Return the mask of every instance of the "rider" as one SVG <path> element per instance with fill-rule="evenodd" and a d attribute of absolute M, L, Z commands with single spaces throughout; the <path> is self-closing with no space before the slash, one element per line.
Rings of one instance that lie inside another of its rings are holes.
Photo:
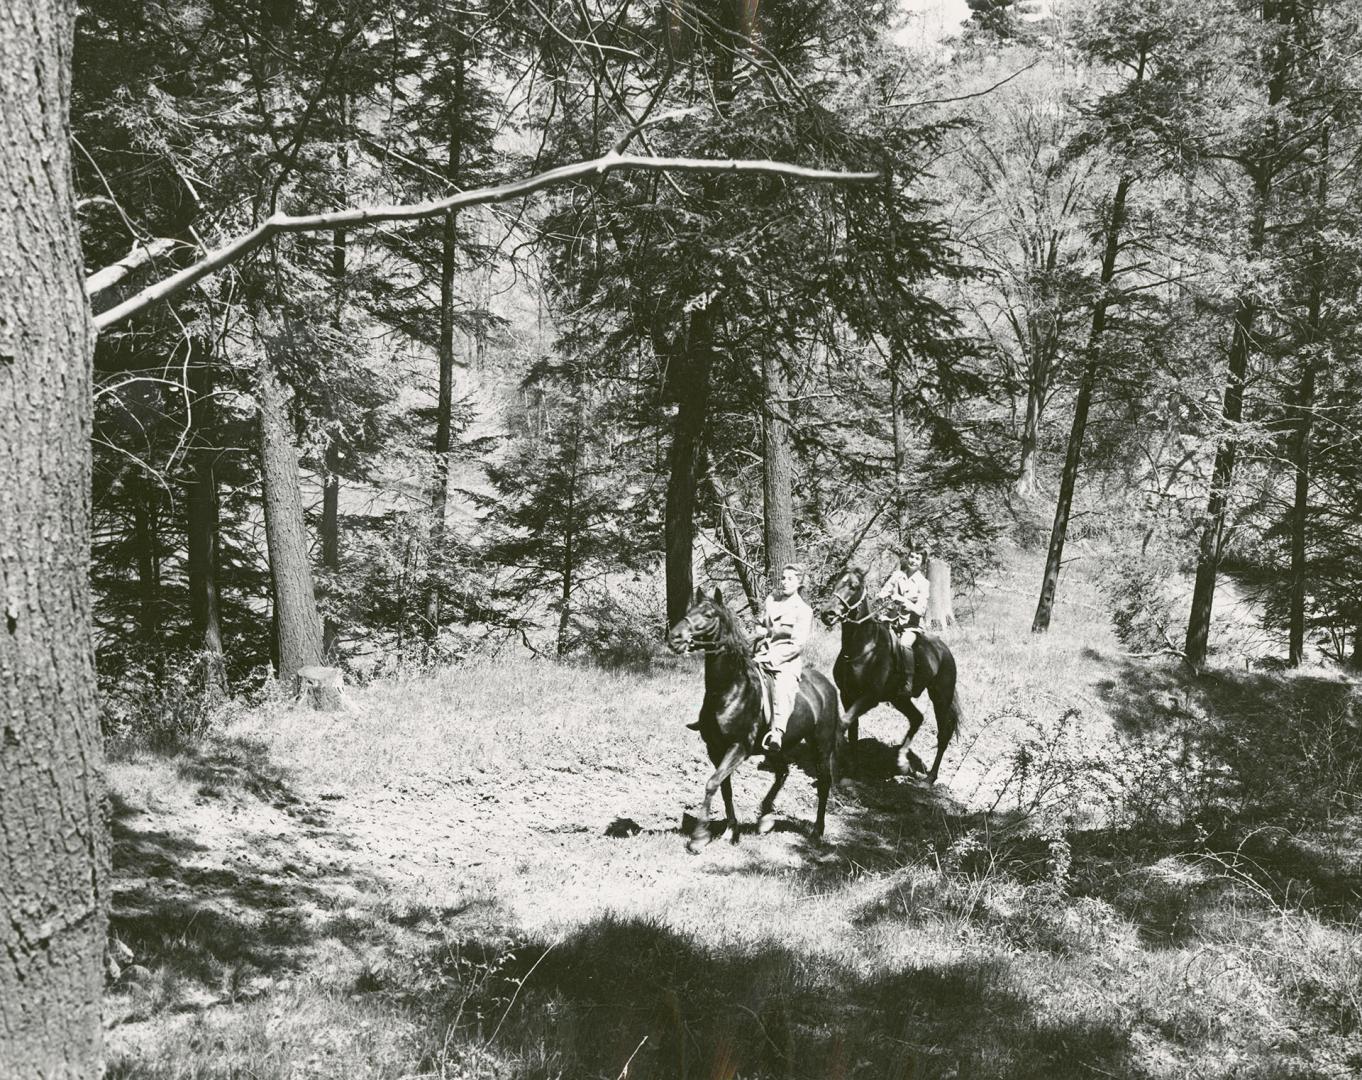
<path fill-rule="evenodd" d="M 763 741 L 763 750 L 780 751 L 786 726 L 794 705 L 802 669 L 802 651 L 811 634 L 813 615 L 812 609 L 799 593 L 805 572 L 798 564 L 786 564 L 782 569 L 779 583 L 765 601 L 762 627 L 758 629 L 754 652 L 755 661 L 771 672 L 773 678 L 771 726 Z"/>
<path fill-rule="evenodd" d="M 886 581 L 877 595 L 877 600 L 885 602 L 882 608 L 905 648 L 911 648 L 926 612 L 929 592 L 928 580 L 922 572 L 924 557 L 921 550 L 910 550 L 901 557 L 900 566 Z"/>

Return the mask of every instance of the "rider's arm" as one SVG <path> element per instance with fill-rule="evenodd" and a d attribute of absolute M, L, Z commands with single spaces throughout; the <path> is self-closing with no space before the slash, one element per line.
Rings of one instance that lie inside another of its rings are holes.
<path fill-rule="evenodd" d="M 813 613 L 812 608 L 806 605 L 801 605 L 795 616 L 791 637 L 793 643 L 801 652 L 812 634 Z"/>
<path fill-rule="evenodd" d="M 770 610 L 770 596 L 763 604 L 760 619 L 754 633 L 753 644 L 759 642 L 772 636 L 772 622 Z"/>
<path fill-rule="evenodd" d="M 893 572 L 877 595 L 877 599 L 882 600 L 887 599 L 893 603 L 904 603 L 906 593 L 909 588 L 909 580 L 908 575 L 900 569 Z"/>
<path fill-rule="evenodd" d="M 928 604 L 929 587 L 925 577 L 919 574 L 908 580 L 906 589 L 903 596 L 903 603 L 908 610 L 924 617 Z"/>

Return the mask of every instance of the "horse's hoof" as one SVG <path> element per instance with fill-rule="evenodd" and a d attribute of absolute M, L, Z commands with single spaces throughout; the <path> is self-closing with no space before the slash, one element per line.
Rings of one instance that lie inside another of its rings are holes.
<path fill-rule="evenodd" d="M 764 835 L 769 833 L 774 829 L 776 822 L 776 816 L 772 813 L 760 815 L 757 826 L 757 831 L 759 835 Z"/>
<path fill-rule="evenodd" d="M 698 854 L 706 848 L 712 839 L 707 832 L 703 835 L 692 835 L 687 842 L 686 847 L 687 851 L 691 854 Z"/>
<path fill-rule="evenodd" d="M 725 830 L 728 835 L 731 844 L 736 845 L 740 843 L 740 829 L 735 826 Z"/>

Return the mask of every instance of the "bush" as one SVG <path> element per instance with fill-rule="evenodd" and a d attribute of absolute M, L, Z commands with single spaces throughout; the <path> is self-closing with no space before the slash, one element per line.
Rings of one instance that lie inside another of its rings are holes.
<path fill-rule="evenodd" d="M 573 653 L 584 654 L 601 666 L 612 669 L 647 670 L 660 655 L 664 617 L 658 607 L 652 585 L 627 584 L 616 581 L 608 588 L 582 595 L 573 613 L 573 637 L 570 648 Z"/>
<path fill-rule="evenodd" d="M 198 654 L 188 654 L 128 663 L 115 673 L 101 671 L 99 679 L 102 730 L 107 741 L 142 744 L 156 751 L 170 751 L 201 739 L 211 726 L 213 715 L 220 702 L 219 694 L 206 692 L 203 683 L 204 662 Z"/>
<path fill-rule="evenodd" d="M 1169 548 L 1161 544 L 1153 543 L 1139 548 L 1119 546 L 1114 549 L 1099 578 L 1098 585 L 1110 605 L 1110 613 L 1117 639 L 1132 652 L 1158 652 L 1170 647 L 1169 627 L 1174 625 L 1178 598 L 1174 587 L 1179 575 L 1178 562 Z"/>

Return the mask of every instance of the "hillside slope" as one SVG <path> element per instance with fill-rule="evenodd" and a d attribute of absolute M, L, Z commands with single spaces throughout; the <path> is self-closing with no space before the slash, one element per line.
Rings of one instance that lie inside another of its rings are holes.
<path fill-rule="evenodd" d="M 476 665 L 355 690 L 352 710 L 331 716 L 278 706 L 236 716 L 200 745 L 168 756 L 129 751 L 112 768 L 116 863 L 109 1026 L 112 1076 L 227 1077 L 1346 1076 L 1362 1065 L 1362 938 L 1356 933 L 1358 841 L 1352 818 L 1335 813 L 1305 821 L 1244 798 L 1245 766 L 1200 737 L 1223 726 L 1248 739 L 1247 709 L 1215 711 L 1217 702 L 1265 700 L 1260 685 L 1187 682 L 1176 670 L 1121 656 L 1103 623 L 1097 595 L 1074 580 L 1051 636 L 1028 635 L 1030 562 L 1020 557 L 961 606 L 963 624 L 948 638 L 960 661 L 967 722 L 934 790 L 888 773 L 903 724 L 883 707 L 863 723 L 862 771 L 836 799 L 826 844 L 811 843 L 812 782 L 797 771 L 784 789 L 773 834 L 750 832 L 769 775 L 748 762 L 734 780 L 745 836 L 688 856 L 679 829 L 710 771 L 689 722 L 702 694 L 699 660 L 679 658 L 640 675 L 522 662 Z M 1333 746 L 1350 739 L 1351 687 L 1318 679 L 1285 687 L 1339 718 Z M 815 662 L 829 668 L 837 642 L 826 634 L 814 648 Z M 931 747 L 930 719 L 916 749 Z"/>

